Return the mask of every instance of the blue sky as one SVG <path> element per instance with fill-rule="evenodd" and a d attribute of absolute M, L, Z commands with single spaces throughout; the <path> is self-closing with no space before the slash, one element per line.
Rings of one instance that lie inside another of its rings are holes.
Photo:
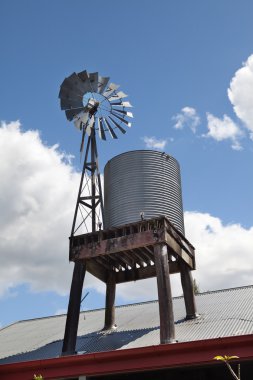
<path fill-rule="evenodd" d="M 253 238 L 252 169 L 253 147 L 253 63 L 252 24 L 253 4 L 251 0 L 197 1 L 100 1 L 93 2 L 72 0 L 36 1 L 2 0 L 0 4 L 1 21 L 0 30 L 1 61 L 0 80 L 0 108 L 1 132 L 0 169 L 2 186 L 0 190 L 1 226 L 0 325 L 23 319 L 51 315 L 66 309 L 68 300 L 67 295 L 72 268 L 68 261 L 67 245 L 74 208 L 80 168 L 79 150 L 80 134 L 66 119 L 59 106 L 58 91 L 63 79 L 75 71 L 97 71 L 104 76 L 110 76 L 112 82 L 120 84 L 133 106 L 134 119 L 132 128 L 117 141 L 98 142 L 101 171 L 107 161 L 115 155 L 128 150 L 150 148 L 161 149 L 177 158 L 181 166 L 184 208 L 186 212 L 186 234 L 196 247 L 198 270 L 194 274 L 203 290 L 252 284 L 253 259 L 251 253 Z M 152 282 L 119 287 L 117 303 L 132 302 L 156 297 Z M 85 302 L 84 308 L 103 307 L 105 287 L 87 277 L 87 286 L 90 293 Z M 175 283 L 175 294 L 180 294 L 179 286 Z M 72 164 L 68 163 L 68 155 L 73 155 Z"/>

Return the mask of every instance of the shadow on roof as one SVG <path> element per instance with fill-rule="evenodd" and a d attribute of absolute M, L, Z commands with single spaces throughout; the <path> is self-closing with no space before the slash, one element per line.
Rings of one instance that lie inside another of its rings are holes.
<path fill-rule="evenodd" d="M 138 339 L 152 331 L 159 330 L 159 326 L 156 327 L 143 329 L 124 331 L 119 331 L 115 330 L 106 332 L 103 331 L 90 333 L 77 338 L 77 342 L 76 346 L 77 352 L 81 354 L 117 350 L 122 348 L 128 344 Z M 61 354 L 63 340 L 60 340 L 47 344 L 35 350 L 28 352 L 22 353 L 4 358 L 0 360 L 0 364 L 5 364 L 17 362 L 22 362 L 34 360 L 38 360 L 59 357 Z"/>

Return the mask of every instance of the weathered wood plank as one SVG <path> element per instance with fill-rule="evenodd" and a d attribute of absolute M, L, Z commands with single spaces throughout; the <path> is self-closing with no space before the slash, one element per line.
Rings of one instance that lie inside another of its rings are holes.
<path fill-rule="evenodd" d="M 134 268 L 135 266 L 136 268 L 136 263 L 138 263 L 138 262 L 132 252 L 133 251 L 124 251 L 123 256 L 124 254 L 125 259 L 128 260 L 129 264 L 130 262 L 130 266 Z"/>
<path fill-rule="evenodd" d="M 114 254 L 110 256 L 109 257 L 113 256 L 120 264 L 123 268 L 128 269 L 128 265 L 129 265 L 127 261 L 124 258 L 122 253 L 118 253 L 120 254 Z"/>
<path fill-rule="evenodd" d="M 189 265 L 190 268 L 193 269 L 193 261 L 189 254 L 188 254 L 184 251 L 176 240 L 167 232 L 165 234 L 165 238 L 166 242 L 170 248 L 175 253 L 185 261 L 187 265 Z"/>
<path fill-rule="evenodd" d="M 138 255 L 144 262 L 145 263 L 148 265 L 151 265 L 151 260 L 150 256 L 146 253 L 144 252 L 143 248 L 137 248 L 136 250 L 135 248 L 136 255 Z"/>
<path fill-rule="evenodd" d="M 141 252 L 140 256 L 144 262 L 149 263 L 150 260 L 153 260 L 152 255 L 153 257 L 151 246 L 158 242 L 166 242 L 175 254 L 182 258 L 191 269 L 195 269 L 195 261 L 189 253 L 184 250 L 181 246 L 168 232 L 164 233 L 160 229 L 154 237 L 154 232 L 150 230 L 135 234 L 111 239 L 96 243 L 96 242 L 91 243 L 86 246 L 83 245 L 72 250 L 71 259 L 75 261 L 101 256 L 110 255 L 114 253 L 120 253 L 126 251 L 136 251 L 134 253 Z M 124 267 L 123 263 L 120 264 Z"/>
<path fill-rule="evenodd" d="M 126 253 L 129 257 L 129 254 L 132 259 L 133 257 L 133 259 L 139 266 L 144 267 L 144 263 L 143 261 L 134 250 L 130 250 Z"/>
<path fill-rule="evenodd" d="M 109 261 L 110 260 L 112 266 L 113 266 L 119 270 L 122 270 L 122 268 L 126 269 L 126 267 L 125 263 L 120 260 L 115 256 L 117 255 L 109 255 L 104 257 L 107 257 Z M 103 257 L 103 256 L 99 256 L 102 257 Z"/>
<path fill-rule="evenodd" d="M 134 261 L 129 259 L 126 254 L 125 252 L 121 252 L 123 253 L 115 254 L 114 255 L 115 257 L 120 260 L 124 263 L 126 269 L 129 269 L 129 267 L 135 267 L 135 265 Z"/>
<path fill-rule="evenodd" d="M 71 248 L 71 260 L 84 259 L 91 258 L 96 256 L 110 254 L 124 251 L 142 247 L 152 245 L 157 242 L 165 242 L 164 230 L 157 230 L 157 234 L 154 236 L 153 230 L 145 231 L 130 235 L 123 236 L 100 241 L 101 242 L 92 242 L 86 245 L 82 245 Z"/>

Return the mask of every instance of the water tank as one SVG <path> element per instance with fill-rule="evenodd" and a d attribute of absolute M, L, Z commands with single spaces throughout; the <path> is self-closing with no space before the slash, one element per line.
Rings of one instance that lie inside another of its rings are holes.
<path fill-rule="evenodd" d="M 142 220 L 141 219 L 140 213 L 144 212 L 144 219 L 154 218 L 165 214 L 173 224 L 184 234 L 184 227 L 181 186 L 180 169 L 179 165 L 176 159 L 166 153 L 150 150 L 137 150 L 123 153 L 113 158 L 107 162 L 104 171 L 104 203 L 105 229 Z"/>

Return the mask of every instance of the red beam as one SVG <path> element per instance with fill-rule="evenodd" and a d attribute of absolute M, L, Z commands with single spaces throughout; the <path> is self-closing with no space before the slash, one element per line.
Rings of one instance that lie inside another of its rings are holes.
<path fill-rule="evenodd" d="M 143 371 L 174 367 L 181 366 L 179 367 L 202 365 L 213 363 L 214 365 L 213 357 L 217 355 L 238 355 L 240 361 L 253 359 L 253 335 L 246 335 L 182 343 L 169 344 L 139 348 L 80 355 L 62 357 L 51 359 L 42 360 L 0 365 L 0 376 L 1 380 L 32 380 L 34 374 L 42 374 L 46 380 L 84 375 L 89 376 Z"/>

